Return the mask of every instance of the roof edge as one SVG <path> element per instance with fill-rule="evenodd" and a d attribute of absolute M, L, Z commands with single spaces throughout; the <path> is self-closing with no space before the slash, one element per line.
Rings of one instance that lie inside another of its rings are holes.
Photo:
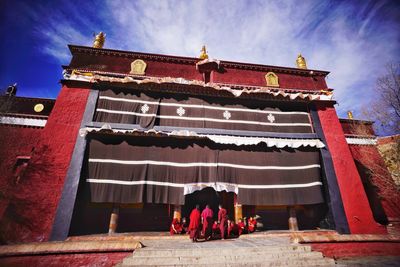
<path fill-rule="evenodd" d="M 80 52 L 94 54 L 112 55 L 130 57 L 137 57 L 146 59 L 150 59 L 164 61 L 186 64 L 195 64 L 201 60 L 199 58 L 159 54 L 128 51 L 112 49 L 98 48 L 83 46 L 69 44 L 68 47 L 72 55 Z M 303 75 L 310 75 L 311 70 L 314 75 L 319 75 L 326 76 L 331 72 L 322 70 L 308 69 L 302 69 L 290 67 L 277 66 L 267 65 L 252 63 L 247 63 L 230 61 L 220 60 L 220 65 L 225 67 L 247 69 L 266 71 L 270 71 L 272 70 L 280 72 L 285 72 L 298 74 Z"/>
<path fill-rule="evenodd" d="M 339 121 L 342 122 L 358 123 L 361 124 L 367 124 L 371 125 L 374 124 L 374 121 L 363 120 L 357 119 L 351 119 L 343 118 L 339 118 Z"/>

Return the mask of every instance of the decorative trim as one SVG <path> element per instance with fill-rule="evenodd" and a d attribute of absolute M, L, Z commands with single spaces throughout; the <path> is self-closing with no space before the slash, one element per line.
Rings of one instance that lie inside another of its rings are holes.
<path fill-rule="evenodd" d="M 282 148 L 287 147 L 291 148 L 308 147 L 315 147 L 319 149 L 326 146 L 318 139 L 302 139 L 284 138 L 262 137 L 234 136 L 210 134 L 198 134 L 194 131 L 182 130 L 176 130 L 169 132 L 157 131 L 153 129 L 149 130 L 137 129 L 128 130 L 124 129 L 112 129 L 109 125 L 105 124 L 102 128 L 89 127 L 81 128 L 80 131 L 81 136 L 86 136 L 87 133 L 92 132 L 100 132 L 104 131 L 109 133 L 110 131 L 113 133 L 130 134 L 134 133 L 155 134 L 169 136 L 181 136 L 197 138 L 207 138 L 215 143 L 222 144 L 232 144 L 237 146 L 246 145 L 257 145 L 261 143 L 265 143 L 269 147 L 273 147 Z"/>
<path fill-rule="evenodd" d="M 314 133 L 292 133 L 270 132 L 251 131 L 243 130 L 233 130 L 210 128 L 177 127 L 175 126 L 154 126 L 153 129 L 144 128 L 137 124 L 108 123 L 100 122 L 90 122 L 85 125 L 86 127 L 91 128 L 96 128 L 99 130 L 104 129 L 108 129 L 129 131 L 133 132 L 134 131 L 146 132 L 167 133 L 177 132 L 184 133 L 182 132 L 195 133 L 201 135 L 219 135 L 223 136 L 246 137 L 276 138 L 289 139 L 318 139 L 317 135 Z"/>
<path fill-rule="evenodd" d="M 78 73 L 76 71 L 70 75 L 64 75 L 66 80 L 87 82 L 92 83 L 106 82 L 113 83 L 119 83 L 126 84 L 131 83 L 140 85 L 141 84 L 176 84 L 194 86 L 200 86 L 200 87 L 213 89 L 217 91 L 225 91 L 230 93 L 235 97 L 239 97 L 246 94 L 267 94 L 276 97 L 287 97 L 291 100 L 299 99 L 311 101 L 315 100 L 326 101 L 333 101 L 333 96 L 330 91 L 308 91 L 292 89 L 287 89 L 251 86 L 244 86 L 235 85 L 231 86 L 214 83 L 204 83 L 203 81 L 193 80 L 188 80 L 183 78 L 159 77 L 140 77 L 140 78 L 130 75 L 126 75 L 123 77 L 113 77 L 97 74 L 101 72 L 91 72 L 92 76 L 85 73 Z M 241 89 L 235 89 L 237 88 L 243 88 Z"/>
<path fill-rule="evenodd" d="M 47 120 L 48 119 L 41 119 L 29 118 L 13 117 L 1 116 L 0 119 L 0 124 L 20 125 L 25 126 L 44 127 L 45 127 Z"/>
<path fill-rule="evenodd" d="M 71 80 L 73 81 L 78 79 L 70 79 L 75 73 L 75 77 L 79 77 L 77 75 L 93 77 L 93 74 L 97 74 L 105 76 L 110 76 L 116 78 L 124 78 L 128 76 L 137 79 L 141 80 L 148 79 L 161 79 L 161 77 L 152 76 L 136 75 L 129 74 L 125 73 L 95 70 L 91 70 L 83 68 L 77 68 L 73 69 L 68 67 L 69 66 L 64 66 L 63 76 L 65 80 Z M 329 88 L 318 90 L 311 90 L 292 88 L 278 88 L 272 87 L 268 88 L 274 91 L 278 91 L 282 90 L 289 93 L 305 93 L 317 95 L 322 94 L 328 95 L 332 95 L 333 89 Z M 192 81 L 202 83 L 202 85 L 206 86 L 213 85 L 217 85 L 221 87 L 230 87 L 233 89 L 263 89 L 269 87 L 252 85 L 238 84 L 223 83 L 219 82 L 213 83 L 205 83 L 199 80 L 192 80 Z M 181 78 L 163 77 L 166 79 L 175 79 L 180 80 L 191 81 Z M 87 79 L 83 79 L 81 80 L 87 82 Z"/>
<path fill-rule="evenodd" d="M 376 145 L 377 143 L 377 139 L 375 138 L 360 138 L 350 137 L 346 137 L 346 140 L 348 144 L 353 145 Z"/>
<path fill-rule="evenodd" d="M 269 147 L 273 147 L 282 148 L 287 147 L 292 148 L 307 147 L 311 147 L 322 148 L 326 146 L 318 139 L 295 139 L 273 138 L 268 138 L 246 137 L 231 136 L 215 135 L 205 135 L 203 136 L 211 140 L 216 143 L 223 144 L 233 144 L 238 146 L 243 145 L 257 145 L 261 143 L 265 143 Z"/>
<path fill-rule="evenodd" d="M 216 192 L 223 192 L 221 191 L 233 192 L 236 194 L 240 193 L 239 192 L 239 188 L 237 184 L 223 183 L 219 182 L 216 182 L 212 183 L 197 183 L 185 184 L 184 189 L 184 195 L 187 195 L 192 193 L 196 191 L 199 191 L 205 188 L 209 187 L 213 188 Z"/>

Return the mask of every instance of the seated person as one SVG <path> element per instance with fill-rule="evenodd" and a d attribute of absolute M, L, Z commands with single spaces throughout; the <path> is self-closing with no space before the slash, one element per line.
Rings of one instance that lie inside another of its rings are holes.
<path fill-rule="evenodd" d="M 245 223 L 241 220 L 243 219 L 239 219 L 237 226 L 238 226 L 238 232 L 239 236 L 243 234 L 244 233 L 246 233 L 246 228 Z"/>
<path fill-rule="evenodd" d="M 220 225 L 216 222 L 218 221 L 214 221 L 213 225 L 212 226 L 212 238 L 215 239 L 220 237 Z"/>
<path fill-rule="evenodd" d="M 228 237 L 237 237 L 239 234 L 239 228 L 237 224 L 235 222 L 228 219 L 227 227 L 228 229 Z"/>
<path fill-rule="evenodd" d="M 256 221 L 253 217 L 250 217 L 248 223 L 248 229 L 249 233 L 253 233 L 256 229 L 257 222 Z"/>
<path fill-rule="evenodd" d="M 183 216 L 181 225 L 182 227 L 182 234 L 188 234 L 188 225 L 187 221 L 185 217 L 184 218 Z"/>
<path fill-rule="evenodd" d="M 172 235 L 177 234 L 181 234 L 182 232 L 182 226 L 180 222 L 179 218 L 174 218 L 172 221 L 170 228 L 170 234 Z"/>

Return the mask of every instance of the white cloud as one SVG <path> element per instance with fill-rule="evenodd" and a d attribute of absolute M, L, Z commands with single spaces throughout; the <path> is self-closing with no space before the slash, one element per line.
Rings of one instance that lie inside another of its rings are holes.
<path fill-rule="evenodd" d="M 388 8 L 384 8 L 387 2 L 362 2 L 363 6 L 358 7 L 353 3 L 344 2 L 335 4 L 317 1 L 180 1 L 110 1 L 96 5 L 94 10 L 85 9 L 75 10 L 76 14 L 52 14 L 36 27 L 47 42 L 43 51 L 66 64 L 68 56 L 66 48 L 67 43 L 90 45 L 92 38 L 91 33 L 95 30 L 104 30 L 107 34 L 106 47 L 118 49 L 188 56 L 198 56 L 201 45 L 206 44 L 211 57 L 234 61 L 240 61 L 293 67 L 298 51 L 306 57 L 309 68 L 329 70 L 328 86 L 336 89 L 336 98 L 339 102 L 341 114 L 350 109 L 359 114 L 360 107 L 367 105 L 373 95 L 375 81 L 385 63 L 391 60 L 399 60 L 399 22 L 385 19 Z"/>

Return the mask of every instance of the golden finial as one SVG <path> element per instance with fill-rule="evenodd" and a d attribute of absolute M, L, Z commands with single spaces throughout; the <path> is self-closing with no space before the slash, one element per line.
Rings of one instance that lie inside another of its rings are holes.
<path fill-rule="evenodd" d="M 93 45 L 94 48 L 103 48 L 105 41 L 106 34 L 105 34 L 102 32 L 98 33 L 100 34 L 95 35 L 95 39 Z"/>
<path fill-rule="evenodd" d="M 296 60 L 297 67 L 303 69 L 307 69 L 306 61 L 304 57 L 300 54 L 299 54 Z"/>
<path fill-rule="evenodd" d="M 348 111 L 347 113 L 348 119 L 353 119 L 353 115 L 352 111 Z"/>
<path fill-rule="evenodd" d="M 203 44 L 201 51 L 200 49 L 201 53 L 199 57 L 201 59 L 208 59 L 208 55 L 206 50 L 206 46 L 204 45 Z"/>

